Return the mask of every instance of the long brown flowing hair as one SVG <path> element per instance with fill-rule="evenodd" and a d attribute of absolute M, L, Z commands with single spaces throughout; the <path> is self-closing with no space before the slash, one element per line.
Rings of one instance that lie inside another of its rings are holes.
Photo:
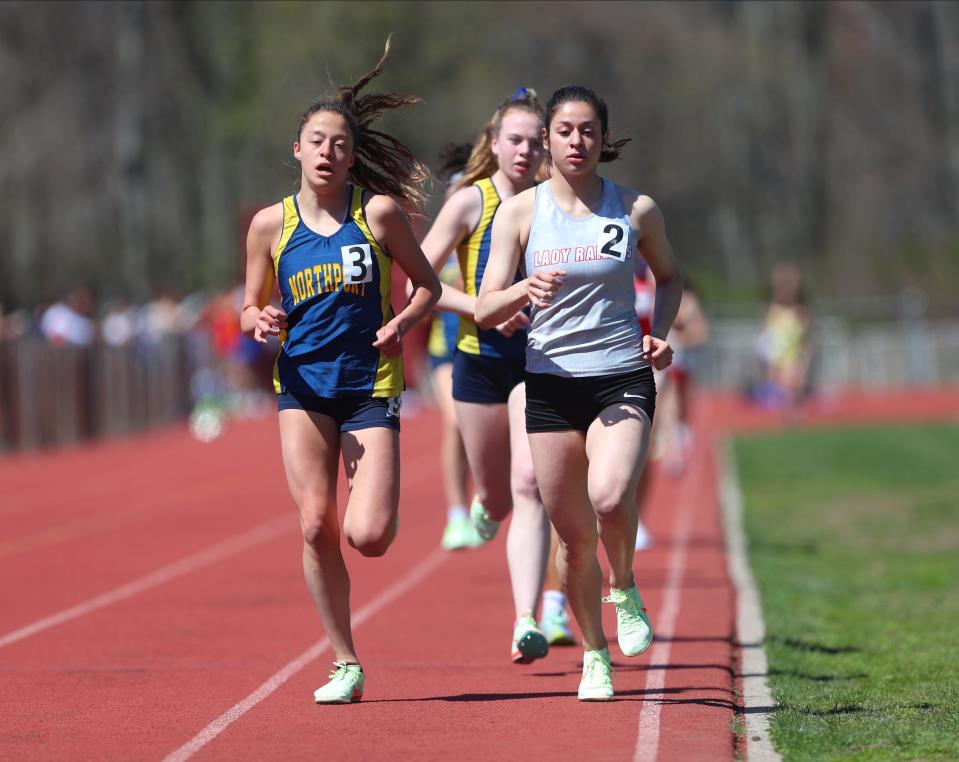
<path fill-rule="evenodd" d="M 456 183 L 456 189 L 468 187 L 478 180 L 494 175 L 498 168 L 496 156 L 492 152 L 491 145 L 494 138 L 499 134 L 504 116 L 512 110 L 522 110 L 536 115 L 541 121 L 545 122 L 545 110 L 538 99 L 535 91 L 530 88 L 521 87 L 511 96 L 502 102 L 478 134 L 462 177 Z"/>
<path fill-rule="evenodd" d="M 429 176 L 428 168 L 415 157 L 410 149 L 397 138 L 371 127 L 386 111 L 421 102 L 420 97 L 395 93 L 371 93 L 360 96 L 359 92 L 373 79 L 382 73 L 390 48 L 390 36 L 386 41 L 383 55 L 374 67 L 353 84 L 340 87 L 335 97 L 317 101 L 301 115 L 297 132 L 297 141 L 310 117 L 319 112 L 329 112 L 341 115 L 346 121 L 353 137 L 355 160 L 348 175 L 352 182 L 374 193 L 392 196 L 415 212 L 422 213 L 426 202 L 424 186 Z"/>

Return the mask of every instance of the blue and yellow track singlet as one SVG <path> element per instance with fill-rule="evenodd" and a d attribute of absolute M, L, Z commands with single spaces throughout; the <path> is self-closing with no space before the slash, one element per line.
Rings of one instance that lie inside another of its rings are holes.
<path fill-rule="evenodd" d="M 466 293 L 475 297 L 478 292 L 489 257 L 493 218 L 501 202 L 499 195 L 489 177 L 476 182 L 473 187 L 478 188 L 482 196 L 482 210 L 479 223 L 471 235 L 456 248 Z M 526 348 L 526 331 L 518 331 L 508 338 L 495 329 L 481 330 L 471 318 L 461 316 L 457 345 L 458 349 L 469 354 L 487 357 L 516 358 L 524 357 Z"/>
<path fill-rule="evenodd" d="M 309 229 L 301 220 L 295 195 L 283 199 L 283 229 L 273 260 L 283 308 L 287 315 L 288 328 L 280 334 L 281 349 L 274 368 L 274 386 L 276 391 L 330 398 L 343 397 L 389 397 L 400 393 L 403 388 L 402 357 L 386 358 L 373 345 L 377 331 L 394 317 L 390 303 L 391 283 L 390 270 L 392 261 L 373 236 L 366 221 L 362 206 L 363 188 L 353 187 L 348 218 L 333 235 L 323 236 Z"/>
<path fill-rule="evenodd" d="M 433 357 L 439 359 L 450 359 L 456 347 L 459 325 L 459 315 L 453 312 L 437 310 L 434 315 L 431 324 L 427 347 L 428 353 Z M 457 288 L 462 286 L 460 269 L 457 262 L 452 259 L 448 259 L 438 275 L 440 282 Z"/>
<path fill-rule="evenodd" d="M 455 313 L 444 311 L 438 311 L 433 318 L 430 329 L 427 346 L 428 353 L 433 357 L 439 359 L 452 357 L 452 353 L 456 346 L 459 324 L 459 316 Z"/>

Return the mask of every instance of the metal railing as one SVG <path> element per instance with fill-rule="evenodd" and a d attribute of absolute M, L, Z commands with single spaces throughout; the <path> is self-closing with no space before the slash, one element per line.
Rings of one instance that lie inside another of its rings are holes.
<path fill-rule="evenodd" d="M 58 346 L 34 337 L 0 342 L 0 451 L 29 450 L 71 444 L 87 440 L 130 433 L 186 418 L 193 407 L 197 380 L 203 373 L 216 373 L 208 334 L 171 335 L 155 343 L 135 343 L 120 347 L 97 345 L 86 347 Z M 875 388 L 911 385 L 959 383 L 959 321 L 900 320 L 854 325 L 838 318 L 818 316 L 814 327 L 816 352 L 810 379 L 813 393 L 852 387 Z M 713 318 L 710 342 L 695 353 L 695 371 L 699 384 L 744 390 L 755 378 L 757 365 L 756 342 L 761 328 L 755 319 Z"/>
<path fill-rule="evenodd" d="M 191 379 L 196 369 L 189 350 L 188 336 L 169 336 L 154 344 L 117 347 L 102 345 L 85 347 L 53 345 L 41 339 L 25 338 L 0 343 L 0 448 L 7 450 L 33 449 L 74 443 L 84 440 L 133 432 L 183 418 L 192 409 Z"/>
<path fill-rule="evenodd" d="M 900 387 L 910 385 L 939 385 L 959 383 L 959 321 L 893 321 L 855 325 L 836 317 L 817 317 L 813 331 L 815 349 L 811 372 L 812 391 L 852 387 L 865 388 Z M 722 318 L 711 320 L 711 341 L 697 352 L 696 372 L 699 383 L 727 388 L 743 388 L 754 380 L 758 361 L 756 347 L 761 327 L 756 320 Z"/>

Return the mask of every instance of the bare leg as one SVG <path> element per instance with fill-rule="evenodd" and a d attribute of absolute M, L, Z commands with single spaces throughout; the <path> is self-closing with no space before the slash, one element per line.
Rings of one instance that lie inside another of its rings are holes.
<path fill-rule="evenodd" d="M 636 492 L 648 448 L 651 424 L 645 413 L 630 405 L 614 405 L 604 409 L 587 431 L 586 452 L 589 459 L 588 491 L 590 501 L 598 519 L 599 532 L 610 563 L 610 586 L 624 590 L 633 584 L 632 565 L 634 554 L 637 520 Z"/>
<path fill-rule="evenodd" d="M 507 557 L 517 618 L 529 612 L 535 619 L 549 555 L 550 524 L 537 488 L 525 425 L 525 384 L 519 384 L 511 393 L 508 405 L 510 423 L 512 515 L 507 538 Z"/>
<path fill-rule="evenodd" d="M 349 609 L 350 582 L 341 551 L 336 502 L 336 489 L 340 436 L 335 424 L 329 417 L 301 410 L 282 410 L 279 414 L 281 444 L 285 470 L 292 497 L 297 506 L 303 539 L 303 564 L 307 587 L 328 635 L 336 660 L 358 662 L 352 640 Z"/>
<path fill-rule="evenodd" d="M 601 650 L 607 646 L 601 618 L 602 574 L 596 554 L 598 538 L 596 515 L 590 502 L 587 486 L 589 464 L 587 460 L 584 434 L 576 431 L 530 433 L 529 438 L 538 485 L 547 511 L 560 539 L 560 550 L 557 560 L 558 571 L 571 608 L 583 634 L 584 647 L 588 650 Z"/>
<path fill-rule="evenodd" d="M 559 549 L 559 539 L 555 529 L 556 528 L 552 528 L 548 563 L 544 586 L 544 590 L 562 590 L 562 586 L 557 567 L 557 561 Z"/>
<path fill-rule="evenodd" d="M 452 382 L 452 363 L 445 363 L 434 370 L 432 378 L 438 404 L 442 415 L 443 425 L 441 449 L 441 460 L 444 489 L 448 507 L 466 506 L 468 499 L 467 490 L 468 470 L 465 450 L 457 422 L 451 394 Z"/>
<path fill-rule="evenodd" d="M 344 533 L 350 545 L 365 556 L 376 557 L 384 555 L 396 536 L 399 495 L 399 433 L 383 426 L 342 433 L 342 451 L 344 466 L 350 488 L 350 496 L 343 522 Z"/>
<path fill-rule="evenodd" d="M 476 484 L 476 491 L 486 511 L 493 520 L 502 521 L 510 512 L 512 505 L 510 485 L 504 477 L 511 469 L 509 418 L 506 404 L 488 404 L 453 401 L 470 469 Z"/>

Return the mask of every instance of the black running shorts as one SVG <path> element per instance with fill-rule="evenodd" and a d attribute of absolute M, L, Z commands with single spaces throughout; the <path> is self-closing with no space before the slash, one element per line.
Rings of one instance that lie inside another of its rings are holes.
<path fill-rule="evenodd" d="M 528 433 L 573 430 L 585 432 L 603 409 L 616 404 L 625 404 L 640 408 L 652 422 L 655 410 L 656 390 L 652 369 L 648 366 L 635 371 L 621 374 L 584 377 L 566 377 L 549 374 L 526 373 L 526 424 Z"/>

